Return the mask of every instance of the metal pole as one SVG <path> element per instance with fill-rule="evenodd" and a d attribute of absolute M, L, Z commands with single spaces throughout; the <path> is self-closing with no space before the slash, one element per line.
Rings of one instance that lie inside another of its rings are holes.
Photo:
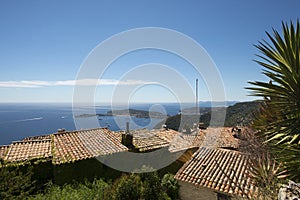
<path fill-rule="evenodd" d="M 196 115 L 200 114 L 199 113 L 199 110 L 198 105 L 199 107 L 198 102 L 198 79 L 196 79 Z"/>

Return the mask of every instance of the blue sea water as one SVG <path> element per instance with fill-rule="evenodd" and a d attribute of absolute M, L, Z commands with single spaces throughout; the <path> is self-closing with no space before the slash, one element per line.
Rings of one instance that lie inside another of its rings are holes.
<path fill-rule="evenodd" d="M 162 120 L 161 119 L 137 118 L 133 117 L 119 116 L 108 116 L 99 117 L 97 116 L 80 118 L 73 118 L 72 104 L 24 104 L 18 103 L 16 104 L 0 104 L 0 145 L 4 145 L 9 144 L 13 141 L 17 141 L 29 136 L 32 136 L 55 133 L 59 128 L 64 128 L 67 130 L 72 130 L 88 128 L 107 127 L 112 130 L 124 130 L 126 126 L 126 122 L 130 121 L 130 129 L 146 128 L 151 129 L 158 123 Z M 135 105 L 131 105 L 130 108 L 150 111 L 161 111 L 163 108 L 164 113 L 170 115 L 176 115 L 180 109 L 178 104 L 168 104 L 164 105 L 157 110 L 152 104 L 137 104 Z M 104 114 L 112 108 L 109 106 L 96 106 L 96 113 Z M 85 122 L 89 125 L 85 127 L 75 127 L 74 119 Z M 90 125 L 89 122 L 94 120 L 100 123 Z M 123 109 L 126 107 L 119 106 L 113 109 Z M 85 108 L 83 107 L 81 112 L 85 113 Z"/>
<path fill-rule="evenodd" d="M 126 122 L 130 122 L 130 129 L 135 129 L 146 128 L 151 129 L 162 120 L 160 119 L 139 118 L 122 116 L 102 116 L 104 117 L 95 116 L 91 117 L 75 118 L 73 116 L 72 104 L 64 104 L 22 103 L 0 103 L 0 145 L 5 145 L 9 144 L 13 141 L 17 141 L 26 137 L 40 135 L 55 133 L 58 129 L 63 128 L 70 131 L 75 130 L 91 128 L 106 127 L 114 131 L 126 129 Z M 194 107 L 194 103 L 179 104 L 177 103 L 163 103 L 161 104 L 134 104 L 127 106 L 120 105 L 112 107 L 108 105 L 98 105 L 92 108 L 86 107 L 79 107 L 74 110 L 76 111 L 80 110 L 80 114 L 90 114 L 91 109 L 96 111 L 93 113 L 102 114 L 106 114 L 107 111 L 114 110 L 129 109 L 127 108 L 149 111 L 157 111 L 171 116 L 177 114 L 181 109 Z M 210 102 L 200 102 L 200 107 L 210 107 Z M 236 102 L 227 102 L 227 106 L 234 104 Z M 85 126 L 78 126 L 78 122 L 79 122 Z M 89 123 L 93 121 L 98 123 Z"/>

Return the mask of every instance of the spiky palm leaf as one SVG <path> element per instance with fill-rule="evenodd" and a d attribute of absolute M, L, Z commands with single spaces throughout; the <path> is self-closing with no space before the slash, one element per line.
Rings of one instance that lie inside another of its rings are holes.
<path fill-rule="evenodd" d="M 248 82 L 254 86 L 247 88 L 252 91 L 252 95 L 262 97 L 265 99 L 255 124 L 269 146 L 272 149 L 277 161 L 284 163 L 285 166 L 292 178 L 298 181 L 300 180 L 300 26 L 298 20 L 295 27 L 291 21 L 290 25 L 282 23 L 283 32 L 281 36 L 277 31 L 273 29 L 273 35 L 267 33 L 270 43 L 265 40 L 256 45 L 262 55 L 257 55 L 260 59 L 255 61 L 263 67 L 263 74 L 267 76 L 271 81 L 267 82 L 258 81 L 254 82 Z"/>
<path fill-rule="evenodd" d="M 266 98 L 267 109 L 274 114 L 277 119 L 269 122 L 266 126 L 264 133 L 268 138 L 270 140 L 275 140 L 279 143 L 295 143 L 300 144 L 300 31 L 299 22 L 298 20 L 295 28 L 291 21 L 290 25 L 282 23 L 283 29 L 283 37 L 275 30 L 273 29 L 273 36 L 267 32 L 267 35 L 271 42 L 271 45 L 266 41 L 261 42 L 256 46 L 263 55 L 256 55 L 262 60 L 256 60 L 257 63 L 264 67 L 263 72 L 270 80 L 270 82 L 264 82 L 258 81 L 249 83 L 256 87 L 249 87 L 248 89 L 252 90 L 252 95 Z"/>
<path fill-rule="evenodd" d="M 282 163 L 278 163 L 273 159 L 270 156 L 267 152 L 263 154 L 262 154 L 258 157 L 252 158 L 250 162 L 251 169 L 249 172 L 249 176 L 250 176 L 252 180 L 254 180 L 259 189 L 259 195 L 263 198 L 258 198 L 261 199 L 274 199 L 277 197 L 278 193 L 277 193 L 280 187 L 282 180 L 283 179 L 287 177 L 288 175 L 286 170 L 282 169 Z"/>

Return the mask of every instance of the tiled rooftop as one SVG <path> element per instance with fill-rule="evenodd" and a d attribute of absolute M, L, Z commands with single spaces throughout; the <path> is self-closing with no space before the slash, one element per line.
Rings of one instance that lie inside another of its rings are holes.
<path fill-rule="evenodd" d="M 103 155 L 126 151 L 129 149 L 121 144 L 121 140 L 123 131 L 116 132 L 103 128 L 97 128 L 95 129 L 72 131 L 65 131 L 47 135 L 36 136 L 24 138 L 22 141 L 14 142 L 9 146 L 0 146 L 0 158 L 9 162 L 19 161 L 23 161 L 27 159 L 43 157 L 45 158 L 52 157 L 53 163 L 57 164 L 90 158 Z M 238 140 L 234 138 L 230 128 L 210 128 L 206 130 L 200 130 L 197 135 L 192 135 L 182 134 L 173 130 L 160 129 L 150 130 L 146 129 L 134 130 L 130 130 L 130 133 L 133 134 L 133 144 L 141 151 L 149 151 L 164 147 L 169 147 L 169 152 L 175 152 L 201 146 L 201 145 L 213 147 L 226 147 L 231 146 L 236 147 L 238 144 Z"/>
<path fill-rule="evenodd" d="M 75 131 L 68 131 L 60 132 L 48 135 L 37 136 L 24 138 L 22 141 L 14 142 L 8 146 L 0 146 L 0 158 L 7 162 L 21 162 L 29 159 L 38 158 L 47 158 L 52 157 L 52 162 L 55 164 L 60 164 L 66 162 L 81 160 L 98 156 L 120 152 L 129 150 L 128 148 L 121 144 L 120 139 L 116 133 L 105 128 L 94 129 Z"/>
<path fill-rule="evenodd" d="M 201 131 L 199 131 L 197 135 L 191 135 L 183 134 L 176 137 L 171 141 L 169 149 L 170 152 L 176 152 L 186 150 L 191 148 L 200 147 L 205 137 L 203 132 Z"/>
<path fill-rule="evenodd" d="M 257 188 L 248 176 L 247 176 L 249 168 L 248 161 L 249 163 L 249 156 L 236 151 L 232 151 L 221 149 L 216 149 L 210 148 L 202 147 L 197 151 L 196 151 L 191 159 L 179 170 L 175 176 L 178 180 L 192 184 L 197 187 L 205 187 L 213 190 L 219 192 L 231 195 L 237 195 L 245 197 L 248 196 L 248 197 L 252 196 L 257 192 Z"/>
<path fill-rule="evenodd" d="M 27 137 L 23 139 L 21 140 L 25 142 L 27 141 L 40 140 L 51 140 L 51 135 L 47 134 L 49 135 L 43 135 L 35 136 Z"/>
<path fill-rule="evenodd" d="M 133 145 L 141 151 L 145 151 L 152 150 L 160 148 L 169 146 L 169 142 L 166 141 L 155 135 L 151 135 L 148 137 L 138 136 L 134 136 L 133 141 Z"/>
<path fill-rule="evenodd" d="M 26 141 L 14 142 L 9 146 L 7 154 L 4 159 L 5 160 L 9 162 L 13 162 L 24 161 L 29 159 L 38 158 L 47 158 L 51 157 L 51 140 L 33 140 L 31 141 Z"/>
<path fill-rule="evenodd" d="M 78 132 L 65 132 L 63 133 L 58 133 L 54 134 L 54 150 L 53 163 L 58 164 L 71 161 L 87 159 L 92 157 L 85 145 L 82 143 L 78 136 Z"/>
<path fill-rule="evenodd" d="M 204 134 L 201 130 L 198 135 L 190 135 L 182 134 L 174 130 L 170 129 L 155 129 L 151 130 L 145 129 L 140 129 L 136 130 L 130 130 L 130 132 L 133 136 L 133 145 L 141 151 L 141 152 L 146 151 L 158 149 L 164 147 L 169 147 L 169 152 L 175 152 L 185 150 L 190 148 L 199 147 L 202 143 L 204 139 Z M 116 137 L 121 138 L 121 135 L 126 131 L 119 131 Z"/>
<path fill-rule="evenodd" d="M 8 145 L 6 146 L 0 146 L 0 159 L 4 159 L 4 158 L 6 155 L 8 151 L 9 147 Z"/>
<path fill-rule="evenodd" d="M 58 133 L 54 134 L 54 150 L 55 154 L 54 159 L 54 163 L 58 164 L 77 160 L 81 160 L 98 156 L 120 152 L 129 150 L 125 146 L 120 143 L 118 139 L 113 132 L 106 129 L 100 128 L 95 129 L 83 130 L 70 132 L 66 132 Z"/>
<path fill-rule="evenodd" d="M 171 129 L 162 129 L 158 130 L 155 134 L 157 136 L 167 141 L 167 142 L 171 142 L 175 137 L 179 135 L 179 132 L 176 131 Z"/>
<path fill-rule="evenodd" d="M 217 147 L 223 147 L 223 148 L 225 147 L 236 148 L 236 150 L 239 146 L 240 140 L 236 138 L 233 135 L 235 134 L 232 132 L 232 128 L 224 128 L 217 142 Z"/>
<path fill-rule="evenodd" d="M 140 129 L 136 130 L 130 130 L 130 134 L 134 135 L 133 136 L 133 145 L 138 149 L 142 152 L 145 151 L 154 150 L 160 148 L 169 146 L 169 142 L 158 136 L 157 133 L 163 131 L 161 130 L 155 129 L 151 130 L 145 129 Z M 121 141 L 121 135 L 126 132 L 124 131 L 119 131 L 117 137 L 119 137 Z"/>
<path fill-rule="evenodd" d="M 220 128 L 207 128 L 207 129 L 203 131 L 205 136 L 202 146 L 218 148 L 219 147 L 225 147 L 238 148 L 239 144 L 239 139 L 233 137 L 233 134 L 235 134 L 231 132 L 232 128 L 227 127 L 224 127 Z"/>

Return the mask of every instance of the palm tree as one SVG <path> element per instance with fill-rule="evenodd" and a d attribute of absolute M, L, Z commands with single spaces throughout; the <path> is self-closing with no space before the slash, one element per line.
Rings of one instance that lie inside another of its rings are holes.
<path fill-rule="evenodd" d="M 300 180 L 300 27 L 298 19 L 295 27 L 291 21 L 290 24 L 282 23 L 282 27 L 283 31 L 281 35 L 273 28 L 273 36 L 267 32 L 269 42 L 264 40 L 255 47 L 262 53 L 257 55 L 259 59 L 255 61 L 263 67 L 263 74 L 269 78 L 269 82 L 256 81 L 254 82 L 248 82 L 253 86 L 246 89 L 252 90 L 252 95 L 264 98 L 264 104 L 256 122 L 256 127 L 264 138 L 266 142 L 273 150 L 277 160 L 284 163 L 291 176 L 298 181 Z"/>

